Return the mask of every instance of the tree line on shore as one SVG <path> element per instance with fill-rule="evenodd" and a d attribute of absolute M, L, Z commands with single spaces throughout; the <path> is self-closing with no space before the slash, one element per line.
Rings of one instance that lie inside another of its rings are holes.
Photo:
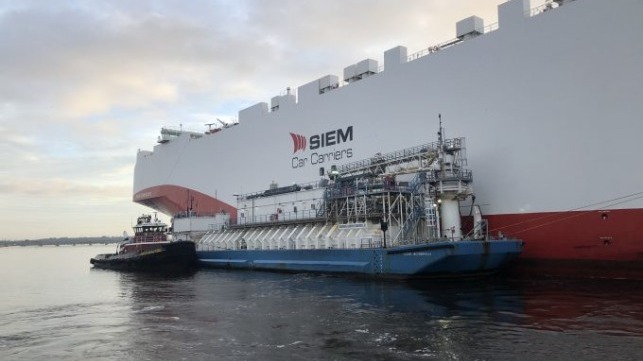
<path fill-rule="evenodd" d="M 102 236 L 100 237 L 71 237 L 49 238 L 30 240 L 0 241 L 0 247 L 21 246 L 47 246 L 76 245 L 110 244 L 121 242 L 123 237 Z"/>

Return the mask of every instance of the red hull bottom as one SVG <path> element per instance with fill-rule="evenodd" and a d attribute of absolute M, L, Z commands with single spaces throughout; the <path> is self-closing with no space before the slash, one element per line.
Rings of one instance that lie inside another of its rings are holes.
<path fill-rule="evenodd" d="M 489 223 L 489 235 L 496 237 L 500 234 L 508 237 L 521 239 L 526 243 L 521 259 L 538 260 L 563 260 L 612 262 L 627 264 L 629 268 L 643 268 L 643 209 L 619 209 L 617 210 L 601 210 L 566 212 L 557 212 L 493 215 L 486 216 Z"/>
<path fill-rule="evenodd" d="M 148 188 L 138 192 L 133 197 L 134 202 L 144 205 L 159 211 L 167 215 L 172 216 L 188 210 L 197 215 L 211 215 L 222 212 L 230 214 L 231 223 L 236 221 L 236 208 L 222 201 L 197 191 L 183 187 L 172 185 L 161 185 Z"/>

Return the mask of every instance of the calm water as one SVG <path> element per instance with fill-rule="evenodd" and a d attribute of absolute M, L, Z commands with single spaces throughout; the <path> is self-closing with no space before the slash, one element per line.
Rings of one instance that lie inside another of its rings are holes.
<path fill-rule="evenodd" d="M 571 280 L 547 279 L 536 280 L 495 279 L 470 281 L 402 283 L 370 281 L 323 276 L 204 270 L 187 276 L 157 277 L 91 269 L 88 261 L 91 256 L 113 250 L 112 246 L 0 248 L 0 360 L 383 360 L 643 360 L 643 281 Z"/>

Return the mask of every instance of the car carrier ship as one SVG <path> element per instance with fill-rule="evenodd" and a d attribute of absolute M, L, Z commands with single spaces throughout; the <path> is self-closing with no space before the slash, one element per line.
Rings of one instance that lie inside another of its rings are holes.
<path fill-rule="evenodd" d="M 498 24 L 487 25 L 476 15 L 456 23 L 456 38 L 409 55 L 402 45 L 384 51 L 383 63 L 369 58 L 346 66 L 341 76 L 329 74 L 274 97 L 269 103 L 262 102 L 238 111 L 238 119 L 220 128 L 197 132 L 163 127 L 153 151 L 138 151 L 134 177 L 133 200 L 174 217 L 174 231 L 197 239 L 222 223 L 225 214 L 232 225 L 243 221 L 237 198 L 274 182 L 277 188 L 323 178 L 332 168 L 425 142 L 438 126 L 435 114 L 442 113 L 451 133 L 468 137 L 469 167 L 476 175 L 475 200 L 492 236 L 518 238 L 525 242 L 522 260 L 553 261 L 574 265 L 581 261 L 643 269 L 643 161 L 640 155 L 640 138 L 643 133 L 643 42 L 642 1 L 636 0 L 607 1 L 603 0 L 554 1 L 533 9 L 529 0 L 512 0 L 498 6 Z M 293 202 L 272 205 L 274 214 L 295 213 Z M 468 216 L 472 198 L 459 202 L 462 214 Z M 450 231 L 440 228 L 441 236 Z"/>

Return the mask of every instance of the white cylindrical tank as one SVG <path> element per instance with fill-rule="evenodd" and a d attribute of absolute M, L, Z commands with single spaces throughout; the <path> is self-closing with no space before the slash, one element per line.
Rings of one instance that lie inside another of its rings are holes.
<path fill-rule="evenodd" d="M 441 236 L 456 241 L 462 239 L 461 223 L 460 219 L 459 202 L 457 199 L 442 199 L 440 205 L 441 231 Z"/>
<path fill-rule="evenodd" d="M 473 208 L 473 214 L 474 234 L 474 238 L 477 239 L 484 239 L 486 235 L 485 234 L 485 228 L 484 223 L 482 217 L 482 213 L 480 208 L 478 205 L 474 205 Z"/>

